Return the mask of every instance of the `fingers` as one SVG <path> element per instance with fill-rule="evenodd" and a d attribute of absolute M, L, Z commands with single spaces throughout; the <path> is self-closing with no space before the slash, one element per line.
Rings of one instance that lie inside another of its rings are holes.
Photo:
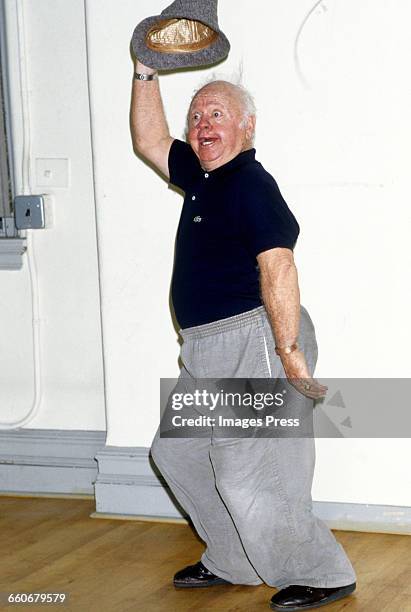
<path fill-rule="evenodd" d="M 312 378 L 292 378 L 294 379 L 289 379 L 290 383 L 301 393 L 305 396 L 314 399 L 319 399 L 325 396 L 329 387 L 323 385 L 316 380 Z"/>

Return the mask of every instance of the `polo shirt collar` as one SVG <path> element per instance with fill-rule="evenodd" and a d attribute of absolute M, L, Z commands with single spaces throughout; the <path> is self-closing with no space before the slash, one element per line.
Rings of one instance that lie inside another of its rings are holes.
<path fill-rule="evenodd" d="M 218 176 L 222 176 L 234 169 L 248 163 L 255 161 L 256 149 L 252 147 L 252 149 L 247 150 L 240 153 L 234 158 L 225 164 L 211 171 L 207 171 L 200 166 L 202 172 L 214 177 Z"/>

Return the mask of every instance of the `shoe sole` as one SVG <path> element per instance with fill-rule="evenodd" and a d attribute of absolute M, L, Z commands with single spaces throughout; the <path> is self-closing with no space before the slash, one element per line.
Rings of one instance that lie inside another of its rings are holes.
<path fill-rule="evenodd" d="M 338 592 L 331 595 L 324 600 L 316 603 L 311 604 L 292 607 L 287 606 L 283 606 L 275 604 L 270 603 L 270 608 L 278 612 L 297 612 L 301 610 L 315 609 L 319 607 L 324 606 L 347 596 L 354 592 L 356 587 L 350 587 L 343 589 Z"/>
<path fill-rule="evenodd" d="M 209 583 L 191 584 L 185 584 L 181 583 L 179 584 L 175 582 L 173 583 L 176 588 L 203 588 L 221 585 L 229 585 L 233 584 L 228 582 L 223 579 L 219 579 L 217 580 L 213 580 L 215 581 Z"/>

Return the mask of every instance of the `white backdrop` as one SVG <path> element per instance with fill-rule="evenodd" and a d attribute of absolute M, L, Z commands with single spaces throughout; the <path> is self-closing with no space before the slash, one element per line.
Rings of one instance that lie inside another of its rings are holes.
<path fill-rule="evenodd" d="M 411 125 L 409 114 L 411 92 L 406 77 L 411 43 L 406 29 L 411 16 L 411 7 L 406 0 L 375 0 L 321 2 L 220 0 L 220 23 L 233 45 L 229 59 L 216 70 L 221 73 L 243 72 L 243 82 L 255 95 L 258 111 L 256 156 L 275 177 L 302 230 L 295 253 L 299 274 L 302 298 L 316 325 L 319 350 L 318 377 L 410 377 L 411 366 L 408 354 L 411 332 L 407 317 L 411 304 L 411 293 L 408 280 L 410 223 L 408 167 Z M 35 26 L 38 43 L 32 51 L 32 64 L 52 66 L 54 87 L 70 82 L 65 69 L 74 51 L 67 47 L 65 25 L 70 19 L 82 50 L 87 31 L 98 236 L 101 277 L 108 444 L 119 446 L 148 446 L 158 422 L 159 378 L 177 376 L 178 344 L 168 307 L 173 245 L 182 199 L 133 153 L 129 128 L 129 106 L 133 67 L 129 45 L 134 26 L 146 16 L 159 13 L 165 6 L 164 0 L 88 0 L 85 25 L 80 0 L 35 0 L 26 0 L 28 27 Z M 408 469 L 408 440 L 319 440 L 314 498 L 320 500 L 411 505 Z M 172 135 L 183 137 L 187 103 L 194 89 L 213 69 L 162 76 L 161 86 Z M 51 117 L 68 138 L 79 121 L 66 108 L 57 115 L 55 101 L 43 81 L 32 80 L 33 95 L 41 96 L 33 111 L 33 129 L 43 134 L 42 153 L 46 152 Z M 64 408 L 60 421 L 66 428 L 100 428 L 102 415 L 87 419 L 71 405 Z M 34 425 L 52 428 L 60 420 L 43 411 Z M 75 72 L 71 98 L 78 103 L 78 86 L 84 87 L 84 77 Z M 93 232 L 93 220 L 77 214 L 76 227 Z M 66 151 L 63 137 L 59 150 L 77 161 L 85 148 Z M 50 275 L 43 292 L 57 293 L 56 280 Z M 95 270 L 84 270 L 82 280 L 96 283 Z M 57 357 L 56 345 L 45 347 L 51 360 Z M 52 46 L 46 42 L 51 26 L 55 33 Z M 61 201 L 61 206 L 68 212 L 74 201 Z M 67 238 L 70 230 L 67 224 L 58 228 Z M 89 131 L 85 112 L 80 128 Z M 50 264 L 43 258 L 41 265 L 45 275 Z M 89 348 L 98 352 L 98 337 Z M 76 266 L 75 250 L 68 271 Z M 84 67 L 86 58 L 83 50 L 79 64 Z M 75 359 L 68 343 L 66 354 Z"/>

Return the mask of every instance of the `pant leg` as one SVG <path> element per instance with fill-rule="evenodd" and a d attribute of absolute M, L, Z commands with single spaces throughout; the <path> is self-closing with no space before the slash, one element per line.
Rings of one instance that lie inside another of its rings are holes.
<path fill-rule="evenodd" d="M 216 486 L 234 522 L 248 557 L 258 575 L 269 585 L 281 588 L 294 584 L 328 587 L 342 586 L 355 581 L 355 573 L 343 549 L 325 524 L 312 514 L 311 490 L 315 460 L 315 449 L 314 440 L 309 438 L 288 438 L 228 439 L 213 437 L 210 454 L 216 476 Z M 207 341 L 207 354 L 213 356 L 207 374 L 216 377 L 242 376 L 245 370 L 255 377 L 285 376 L 279 358 L 275 356 L 274 341 L 268 321 L 265 317 L 262 328 L 270 357 L 264 368 L 259 346 L 247 332 L 236 330 L 223 338 Z M 306 356 L 311 372 L 314 371 L 317 354 L 314 328 L 307 312 L 302 308 L 299 340 L 299 344 Z M 314 403 L 290 386 L 295 402 Z M 230 359 L 223 348 L 230 346 Z M 225 357 L 218 362 L 218 356 L 221 352 Z M 254 329 L 253 334 L 258 336 L 259 330 Z"/>
<path fill-rule="evenodd" d="M 232 517 L 251 563 L 266 584 L 280 588 L 293 584 L 327 587 L 341 586 L 355 582 L 355 574 L 344 551 L 326 525 L 313 515 L 310 495 L 314 462 L 314 443 L 313 439 L 297 438 L 285 439 L 269 438 L 247 439 L 230 439 L 214 438 L 211 452 L 211 457 L 216 475 L 216 485 Z"/>
<path fill-rule="evenodd" d="M 199 536 L 207 545 L 201 559 L 204 565 L 211 571 L 222 578 L 234 584 L 257 585 L 263 583 L 248 559 L 232 519 L 215 486 L 215 477 L 209 454 L 210 449 L 211 429 L 209 435 L 203 438 L 160 438 L 160 427 L 152 443 L 151 454 L 176 499 L 188 514 Z M 188 365 L 192 368 L 194 364 L 190 349 L 186 346 L 184 351 Z M 183 367 L 179 380 L 191 378 L 189 372 Z"/>

